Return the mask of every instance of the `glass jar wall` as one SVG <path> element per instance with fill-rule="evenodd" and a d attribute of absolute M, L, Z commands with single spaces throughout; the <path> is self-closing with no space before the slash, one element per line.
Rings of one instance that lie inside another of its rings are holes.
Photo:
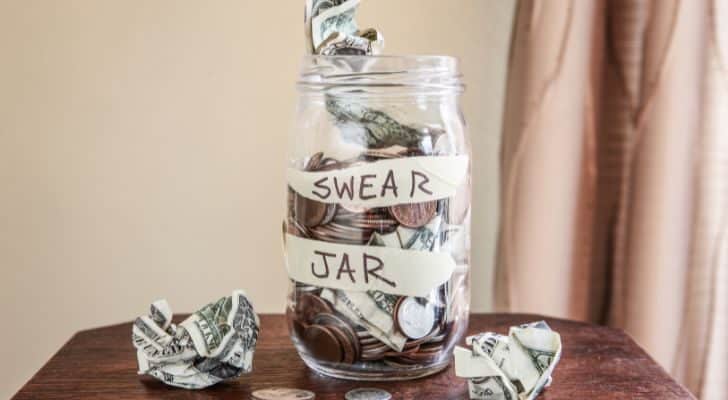
<path fill-rule="evenodd" d="M 453 346 L 466 332 L 469 303 L 470 206 L 470 148 L 459 103 L 462 86 L 455 58 L 434 56 L 312 56 L 304 58 L 295 123 L 289 139 L 287 215 L 284 220 L 284 238 L 287 268 L 291 281 L 286 311 L 293 343 L 307 365 L 318 372 L 339 378 L 369 380 L 397 380 L 415 378 L 435 373 L 449 365 Z"/>

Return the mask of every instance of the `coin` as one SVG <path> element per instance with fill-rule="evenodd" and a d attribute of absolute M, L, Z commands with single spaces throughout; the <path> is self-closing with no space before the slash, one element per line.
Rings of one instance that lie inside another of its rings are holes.
<path fill-rule="evenodd" d="M 350 391 L 345 394 L 345 400 L 388 400 L 392 398 L 392 395 L 388 392 L 384 390 L 376 388 L 358 388 Z"/>
<path fill-rule="evenodd" d="M 299 223 L 305 227 L 313 227 L 328 223 L 334 218 L 336 211 L 336 204 L 328 204 L 307 198 L 296 193 L 294 201 L 294 212 L 295 218 Z"/>
<path fill-rule="evenodd" d="M 252 393 L 252 398 L 256 400 L 310 400 L 315 398 L 315 394 L 313 392 L 306 390 L 290 388 L 270 388 L 268 389 L 257 390 Z"/>
<path fill-rule="evenodd" d="M 316 170 L 322 163 L 323 157 L 323 152 L 318 152 L 309 158 L 308 162 L 306 164 L 305 170 L 310 171 Z"/>
<path fill-rule="evenodd" d="M 376 338 L 372 336 L 373 337 L 367 337 L 361 338 L 358 340 L 361 345 L 363 346 L 370 345 L 374 345 L 380 343 L 379 339 Z"/>
<path fill-rule="evenodd" d="M 353 364 L 358 357 L 354 344 L 344 331 L 339 327 L 335 325 L 326 326 L 334 335 L 338 341 L 341 346 L 341 350 L 343 354 L 341 362 L 348 364 Z"/>
<path fill-rule="evenodd" d="M 342 203 L 341 206 L 344 209 L 352 213 L 363 213 L 369 210 L 369 207 L 363 205 L 357 204 L 352 204 Z"/>
<path fill-rule="evenodd" d="M 437 201 L 429 201 L 431 202 L 404 204 L 400 204 L 389 207 L 389 211 L 393 218 L 403 226 L 411 228 L 418 228 L 427 224 L 435 215 L 437 211 Z"/>
<path fill-rule="evenodd" d="M 341 362 L 344 356 L 341 344 L 333 332 L 326 327 L 319 325 L 309 325 L 304 332 L 304 341 L 307 349 L 313 357 L 319 360 L 327 362 Z"/>
<path fill-rule="evenodd" d="M 407 356 L 418 352 L 419 350 L 419 346 L 415 346 L 417 347 L 412 347 L 408 349 L 404 349 L 403 351 L 388 351 L 383 355 L 386 357 L 396 357 Z"/>
<path fill-rule="evenodd" d="M 397 303 L 396 315 L 397 326 L 402 333 L 406 336 L 413 339 L 417 339 L 425 337 L 432 331 L 436 318 L 436 311 L 434 307 L 428 303 L 423 305 L 415 297 L 407 297 Z"/>
<path fill-rule="evenodd" d="M 308 323 L 312 323 L 317 315 L 323 313 L 331 313 L 332 309 L 327 301 L 315 295 L 308 293 L 302 293 L 300 296 L 296 305 L 297 312 L 301 315 L 304 322 Z"/>
<path fill-rule="evenodd" d="M 328 326 L 337 337 L 341 343 L 344 351 L 344 362 L 352 363 L 359 358 L 361 351 L 361 347 L 356 333 L 350 325 L 341 318 L 331 313 L 319 313 L 313 320 L 314 324 Z"/>
<path fill-rule="evenodd" d="M 304 322 L 296 318 L 294 318 L 291 323 L 291 327 L 293 331 L 299 337 L 303 337 L 303 335 L 305 331 L 305 329 L 308 325 Z"/>

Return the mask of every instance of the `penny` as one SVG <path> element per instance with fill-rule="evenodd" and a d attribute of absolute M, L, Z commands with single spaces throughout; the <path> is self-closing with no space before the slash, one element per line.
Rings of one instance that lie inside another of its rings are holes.
<path fill-rule="evenodd" d="M 311 325 L 306 328 L 304 332 L 304 340 L 307 349 L 313 357 L 321 361 L 337 363 L 342 361 L 343 357 L 343 353 L 341 344 L 335 335 L 330 329 L 320 325 Z"/>
<path fill-rule="evenodd" d="M 377 338 L 373 337 L 366 337 L 359 339 L 359 343 L 363 346 L 370 345 L 372 345 L 380 343 L 380 342 Z"/>
<path fill-rule="evenodd" d="M 318 152 L 309 158 L 308 162 L 306 164 L 305 170 L 310 171 L 316 170 L 322 164 L 323 156 L 323 152 Z"/>
<path fill-rule="evenodd" d="M 336 212 L 336 205 L 323 203 L 315 200 L 309 199 L 296 193 L 294 201 L 294 215 L 296 220 L 305 227 L 313 227 L 324 224 L 331 221 L 334 217 Z"/>
<path fill-rule="evenodd" d="M 437 211 L 437 201 L 431 201 L 422 203 L 400 204 L 389 207 L 389 211 L 393 218 L 403 226 L 411 228 L 419 228 L 427 224 L 435 215 Z"/>
<path fill-rule="evenodd" d="M 362 347 L 361 358 L 364 359 L 377 359 L 383 357 L 385 353 L 389 350 L 389 347 L 385 345 L 386 346 L 366 347 Z"/>
<path fill-rule="evenodd" d="M 362 361 L 375 361 L 383 359 L 385 357 L 385 353 L 375 353 L 377 354 L 362 353 L 361 358 Z"/>
<path fill-rule="evenodd" d="M 443 333 L 435 336 L 433 336 L 427 340 L 427 343 L 434 343 L 444 341 L 447 335 L 446 333 Z"/>
<path fill-rule="evenodd" d="M 362 352 L 365 353 L 382 353 L 386 352 L 389 348 L 387 345 L 381 344 L 382 345 L 377 344 L 377 345 L 362 346 Z"/>
<path fill-rule="evenodd" d="M 305 323 L 297 319 L 293 319 L 292 322 L 292 326 L 293 330 L 298 337 L 303 337 L 303 335 L 307 326 Z"/>
<path fill-rule="evenodd" d="M 441 352 L 444 347 L 445 349 L 445 345 L 441 344 L 439 344 L 435 346 L 431 345 L 426 345 L 420 346 L 420 350 L 418 353 L 425 355 L 428 354 L 432 354 Z"/>
<path fill-rule="evenodd" d="M 345 394 L 345 400 L 389 400 L 393 397 L 390 393 L 384 390 L 376 388 L 358 388 L 350 391 Z"/>
<path fill-rule="evenodd" d="M 398 361 L 404 362 L 421 363 L 426 364 L 435 362 L 444 354 L 440 352 L 429 352 L 425 353 L 421 352 L 409 354 L 408 355 L 397 358 Z"/>
<path fill-rule="evenodd" d="M 341 361 L 346 364 L 353 364 L 357 357 L 356 350 L 354 344 L 344 331 L 339 327 L 335 325 L 329 325 L 325 327 L 327 327 L 334 335 L 337 339 L 341 346 L 341 350 L 343 351 L 342 359 Z"/>
<path fill-rule="evenodd" d="M 436 311 L 434 307 L 428 303 L 423 305 L 415 297 L 407 297 L 397 304 L 396 314 L 397 324 L 400 331 L 406 336 L 412 339 L 419 339 L 425 337 L 432 331 L 436 318 Z"/>
<path fill-rule="evenodd" d="M 404 350 L 407 350 L 414 347 L 418 347 L 422 344 L 428 342 L 432 336 L 430 335 L 424 337 L 416 340 L 410 340 L 406 342 L 404 346 Z"/>
<path fill-rule="evenodd" d="M 345 352 L 351 351 L 353 359 L 352 362 L 360 357 L 361 350 L 361 346 L 357 337 L 357 334 L 351 326 L 341 318 L 331 313 L 320 313 L 313 319 L 313 323 L 326 326 L 330 326 L 338 328 L 343 335 L 340 339 L 344 348 Z M 345 353 L 345 359 L 347 358 Z"/>
<path fill-rule="evenodd" d="M 411 354 L 416 353 L 419 351 L 419 346 L 418 346 L 407 349 L 402 349 L 404 350 L 400 352 L 394 351 L 388 351 L 384 353 L 385 358 L 386 357 L 393 357 L 406 356 Z"/>
<path fill-rule="evenodd" d="M 389 366 L 399 369 L 407 369 L 412 367 L 413 363 L 404 361 L 404 362 L 398 358 L 392 359 L 386 358 L 383 360 L 383 363 Z"/>
<path fill-rule="evenodd" d="M 402 357 L 395 357 L 397 358 L 385 359 L 385 362 L 389 365 L 401 368 L 410 368 L 415 365 L 418 365 L 422 362 Z"/>
<path fill-rule="evenodd" d="M 331 313 L 333 310 L 327 301 L 313 294 L 307 293 L 302 293 L 298 299 L 296 306 L 297 312 L 301 315 L 304 322 L 309 323 L 313 323 L 315 316 L 322 313 Z"/>
<path fill-rule="evenodd" d="M 306 390 L 290 388 L 271 388 L 267 389 L 257 390 L 252 393 L 252 398 L 256 400 L 310 400 L 315 398 L 315 394 L 313 392 Z"/>
<path fill-rule="evenodd" d="M 364 329 L 359 328 L 359 329 L 356 330 L 356 333 L 357 337 L 362 338 L 364 338 L 373 337 L 370 332 Z"/>
<path fill-rule="evenodd" d="M 288 223 L 284 223 L 284 228 L 286 231 L 286 233 L 292 234 L 301 237 L 310 237 L 309 232 L 308 234 L 307 229 L 300 224 L 296 220 L 291 218 Z"/>

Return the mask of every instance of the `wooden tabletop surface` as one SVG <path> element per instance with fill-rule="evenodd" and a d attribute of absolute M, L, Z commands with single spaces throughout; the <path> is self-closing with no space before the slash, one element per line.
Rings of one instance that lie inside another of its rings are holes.
<path fill-rule="evenodd" d="M 131 322 L 123 324 L 83 331 L 74 335 L 12 399 L 249 399 L 251 391 L 274 387 L 292 387 L 315 391 L 317 399 L 342 399 L 346 391 L 362 386 L 382 388 L 392 393 L 394 399 L 468 399 L 466 380 L 455 377 L 452 368 L 433 376 L 413 381 L 390 383 L 369 383 L 351 382 L 324 377 L 307 369 L 294 350 L 287 331 L 285 319 L 282 315 L 261 315 L 261 334 L 255 355 L 253 372 L 235 381 L 223 383 L 204 390 L 191 391 L 169 387 L 151 378 L 137 375 L 135 351 L 131 343 Z M 561 334 L 563 345 L 562 358 L 553 376 L 553 384 L 538 397 L 543 400 L 564 399 L 574 400 L 591 399 L 695 399 L 688 391 L 677 383 L 622 331 L 578 322 L 527 315 L 501 314 L 477 314 L 471 316 L 469 333 L 492 331 L 506 334 L 509 326 L 544 319 Z"/>

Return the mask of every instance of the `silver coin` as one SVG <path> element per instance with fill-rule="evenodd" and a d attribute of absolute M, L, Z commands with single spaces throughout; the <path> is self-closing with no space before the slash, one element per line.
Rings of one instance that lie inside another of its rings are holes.
<path fill-rule="evenodd" d="M 345 400 L 388 400 L 392 397 L 390 393 L 384 390 L 376 388 L 358 388 L 350 391 L 345 394 Z"/>
<path fill-rule="evenodd" d="M 435 307 L 428 303 L 424 305 L 419 303 L 415 297 L 407 297 L 400 304 L 397 311 L 397 323 L 401 332 L 406 336 L 413 339 L 419 339 L 428 335 L 432 330 L 435 323 L 436 313 Z"/>
<path fill-rule="evenodd" d="M 271 388 L 254 391 L 252 394 L 252 398 L 256 400 L 310 400 L 315 398 L 315 394 L 313 392 L 306 390 L 291 388 Z"/>
<path fill-rule="evenodd" d="M 343 203 L 339 205 L 347 211 L 358 214 L 359 213 L 364 213 L 368 211 L 369 207 L 357 204 L 347 204 Z"/>

